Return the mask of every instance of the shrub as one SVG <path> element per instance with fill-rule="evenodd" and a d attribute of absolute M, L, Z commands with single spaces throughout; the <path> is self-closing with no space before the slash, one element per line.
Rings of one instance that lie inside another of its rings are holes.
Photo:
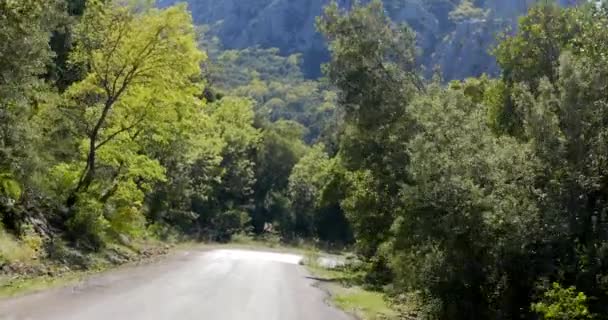
<path fill-rule="evenodd" d="M 254 242 L 255 240 L 253 236 L 245 232 L 240 232 L 233 235 L 232 234 L 232 239 L 231 239 L 233 243 L 244 244 L 249 244 Z"/>
<path fill-rule="evenodd" d="M 214 220 L 214 225 L 216 229 L 219 233 L 217 237 L 219 241 L 226 241 L 230 240 L 233 235 L 242 231 L 246 231 L 246 227 L 250 222 L 250 218 L 247 212 L 239 210 L 233 209 L 234 210 L 229 210 L 217 216 Z"/>
<path fill-rule="evenodd" d="M 67 228 L 71 239 L 75 241 L 78 246 L 84 247 L 89 249 L 98 250 L 102 248 L 105 244 L 107 236 L 107 232 L 110 226 L 103 214 L 102 205 L 98 202 L 94 200 L 85 198 L 80 200 L 75 210 L 74 216 L 70 218 L 67 224 Z"/>
<path fill-rule="evenodd" d="M 87 269 L 93 264 L 90 258 L 79 251 L 75 249 L 70 247 L 63 241 L 59 239 L 55 238 L 47 243 L 46 250 L 48 258 L 59 263 L 72 267 L 77 267 L 81 269 Z"/>
<path fill-rule="evenodd" d="M 582 292 L 577 292 L 575 287 L 563 288 L 559 283 L 554 283 L 552 287 L 545 292 L 540 302 L 532 304 L 531 310 L 541 315 L 542 319 L 553 320 L 574 320 L 591 319 L 592 317 L 587 307 L 587 296 Z"/>
<path fill-rule="evenodd" d="M 34 230 L 33 226 L 28 224 L 23 229 L 23 235 L 22 237 L 23 243 L 35 253 L 35 255 L 39 255 L 42 251 L 44 241 L 40 235 Z"/>
<path fill-rule="evenodd" d="M 28 245 L 17 240 L 16 238 L 9 234 L 0 226 L 0 265 L 8 263 L 8 264 L 16 262 L 26 262 L 30 261 L 34 259 L 37 253 Z"/>

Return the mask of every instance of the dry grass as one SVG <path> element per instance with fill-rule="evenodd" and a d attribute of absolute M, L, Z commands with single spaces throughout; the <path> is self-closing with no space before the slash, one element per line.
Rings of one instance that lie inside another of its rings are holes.
<path fill-rule="evenodd" d="M 0 264 L 7 263 L 15 263 L 17 262 L 28 263 L 35 259 L 37 252 L 32 248 L 25 243 L 20 241 L 0 228 Z"/>

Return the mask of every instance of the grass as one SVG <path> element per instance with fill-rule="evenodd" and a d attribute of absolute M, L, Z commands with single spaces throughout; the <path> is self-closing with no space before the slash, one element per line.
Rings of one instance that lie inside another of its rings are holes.
<path fill-rule="evenodd" d="M 0 276 L 0 298 L 8 298 L 27 294 L 54 288 L 63 287 L 79 283 L 92 276 L 124 265 L 135 264 L 150 261 L 158 256 L 163 255 L 160 251 L 149 254 L 139 254 L 136 252 L 148 249 L 167 247 L 167 245 L 160 242 L 148 241 L 142 241 L 129 247 L 115 243 L 110 245 L 103 251 L 97 253 L 85 255 L 82 259 L 87 260 L 86 267 L 78 266 L 73 262 L 66 264 L 57 264 L 52 261 L 46 261 L 43 270 L 45 270 L 42 275 L 8 275 Z M 12 261 L 25 262 L 30 264 L 35 263 L 42 267 L 41 261 L 24 261 L 19 259 Z M 7 250 L 15 250 L 16 247 L 11 247 Z M 80 268 L 78 269 L 69 269 L 68 264 L 73 268 Z M 0 246 L 4 243 L 0 237 Z M 17 251 L 12 251 L 14 256 Z M 116 260 L 118 256 L 122 260 Z"/>
<path fill-rule="evenodd" d="M 27 263 L 31 262 L 36 256 L 36 252 L 31 248 L 27 245 L 19 241 L 9 234 L 4 231 L 0 225 L 0 265 L 4 262 L 12 263 L 18 261 L 22 262 Z"/>
<path fill-rule="evenodd" d="M 364 288 L 363 283 L 364 272 L 356 272 L 342 268 L 331 269 L 325 268 L 316 263 L 318 257 L 318 253 L 306 254 L 305 263 L 310 272 L 317 278 L 319 287 L 320 287 L 328 292 L 332 303 L 341 309 L 354 315 L 363 320 L 376 320 L 399 319 L 399 314 L 391 306 L 383 292 L 375 291 Z"/>
<path fill-rule="evenodd" d="M 384 294 L 380 292 L 370 291 L 364 289 L 360 287 L 353 287 L 347 288 L 342 287 L 334 289 L 332 293 L 332 300 L 336 306 L 365 320 L 394 319 L 398 319 L 399 314 L 394 310 L 391 307 L 387 301 Z"/>
<path fill-rule="evenodd" d="M 45 276 L 30 278 L 0 278 L 0 298 L 8 298 L 30 293 L 38 292 L 43 290 L 71 285 L 78 283 L 100 271 L 77 271 L 55 276 Z"/>
<path fill-rule="evenodd" d="M 201 248 L 205 250 L 219 248 L 230 248 L 254 250 L 270 250 L 280 252 L 292 252 L 302 254 L 304 258 L 304 264 L 319 281 L 320 287 L 330 293 L 331 301 L 338 307 L 355 315 L 361 320 L 398 319 L 398 315 L 390 306 L 382 292 L 368 290 L 362 287 L 363 272 L 355 272 L 342 269 L 328 269 L 321 266 L 317 263 L 320 254 L 318 250 L 310 246 L 286 245 L 271 239 L 256 239 L 248 237 L 237 238 L 234 242 L 226 244 L 202 244 L 198 242 L 183 242 L 171 247 L 175 250 Z M 71 271 L 49 275 L 28 278 L 10 277 L 0 277 L 0 298 L 12 297 L 58 287 L 63 287 L 76 284 L 93 275 L 106 271 L 115 266 L 99 256 L 92 257 L 96 262 L 92 269 L 81 271 Z M 19 243 L 7 236 L 3 239 L 0 233 L 0 248 L 17 254 L 10 258 L 21 258 L 20 248 Z M 138 247 L 152 244 L 137 244 Z M 127 249 L 120 247 L 115 249 L 125 250 Z M 8 245 L 3 248 L 3 244 Z"/>

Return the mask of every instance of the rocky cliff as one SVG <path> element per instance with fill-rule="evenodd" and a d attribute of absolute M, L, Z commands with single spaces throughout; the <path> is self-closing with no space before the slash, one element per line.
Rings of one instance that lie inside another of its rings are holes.
<path fill-rule="evenodd" d="M 450 18 L 450 13 L 457 9 L 462 0 L 384 0 L 387 11 L 394 21 L 406 22 L 417 32 L 421 63 L 428 74 L 438 65 L 443 71 L 445 80 L 459 79 L 484 73 L 497 73 L 494 60 L 489 53 L 497 33 L 514 24 L 518 16 L 524 13 L 536 0 L 476 0 L 473 4 L 484 13 L 484 18 L 461 19 L 457 21 Z M 196 22 L 210 26 L 213 33 L 219 37 L 226 48 L 242 48 L 254 46 L 279 48 L 283 54 L 298 52 L 303 54 L 304 70 L 309 77 L 319 76 L 319 65 L 328 58 L 323 39 L 315 30 L 314 22 L 329 0 L 187 0 Z M 164 6 L 170 5 L 181 0 L 159 0 L 159 5 Z M 340 0 L 339 4 L 347 9 L 352 4 L 353 0 Z M 559 0 L 562 5 L 571 5 L 578 0 Z"/>

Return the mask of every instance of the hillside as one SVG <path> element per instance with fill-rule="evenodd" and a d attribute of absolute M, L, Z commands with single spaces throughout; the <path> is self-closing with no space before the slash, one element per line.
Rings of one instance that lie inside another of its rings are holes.
<path fill-rule="evenodd" d="M 518 16 L 523 15 L 536 0 L 475 0 L 473 10 L 462 5 L 462 0 L 385 0 L 385 6 L 390 17 L 395 21 L 407 23 L 417 31 L 420 63 L 425 66 L 428 76 L 436 65 L 440 66 L 446 80 L 460 79 L 485 73 L 496 74 L 498 70 L 494 59 L 489 53 L 497 34 L 515 25 Z M 226 48 L 239 49 L 255 46 L 279 48 L 283 54 L 302 53 L 304 73 L 309 77 L 317 77 L 320 73 L 320 64 L 326 60 L 328 56 L 324 40 L 314 27 L 315 20 L 329 0 L 251 0 L 247 1 L 235 0 L 187 0 L 196 23 L 211 26 L 212 33 L 219 37 Z M 159 6 L 167 6 L 184 0 L 159 0 Z M 354 1 L 350 0 L 338 0 L 339 5 L 344 8 L 350 7 Z M 571 5 L 578 0 L 558 0 L 563 5 Z M 460 11 L 460 15 L 451 14 Z"/>
<path fill-rule="evenodd" d="M 330 301 L 364 319 L 435 319 L 608 320 L 608 31 L 608 1 L 577 6 L 546 0 L 534 6 L 528 1 L 438 0 L 358 3 L 286 0 L 199 1 L 191 5 L 198 22 L 184 4 L 156 9 L 153 0 L 0 0 L 0 297 L 64 282 L 123 264 L 140 264 L 171 251 L 172 244 L 203 241 L 212 245 L 166 256 L 162 263 L 118 270 L 107 278 L 88 278 L 85 286 L 0 302 L 0 319 L 284 320 L 348 319 L 325 303 Z M 220 243 L 254 249 L 260 242 L 277 250 L 298 247 L 299 256 L 210 250 Z M 439 77 L 427 78 L 437 63 L 448 80 L 488 72 L 491 74 L 444 82 Z M 326 54 L 331 53 L 321 78 L 312 78 Z M 400 29 L 392 20 L 408 22 L 419 33 Z M 494 36 L 516 22 L 517 26 L 498 38 Z M 306 54 L 304 71 L 298 51 Z"/>

